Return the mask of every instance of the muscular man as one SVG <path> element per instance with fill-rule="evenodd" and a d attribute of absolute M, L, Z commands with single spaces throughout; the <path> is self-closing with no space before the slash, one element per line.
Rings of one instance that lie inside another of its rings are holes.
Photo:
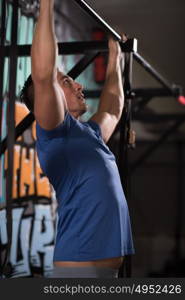
<path fill-rule="evenodd" d="M 114 156 L 106 145 L 120 119 L 124 104 L 124 98 L 120 65 L 121 53 L 119 43 L 109 39 L 109 55 L 105 85 L 102 92 L 97 113 L 87 122 L 82 122 L 78 119 L 87 109 L 82 86 L 71 78 L 58 70 L 57 65 L 57 45 L 54 30 L 54 16 L 53 12 L 54 0 L 40 0 L 40 13 L 36 27 L 31 51 L 32 69 L 31 77 L 27 81 L 22 91 L 22 98 L 28 108 L 34 112 L 37 124 L 37 152 L 42 169 L 55 189 L 58 203 L 58 218 L 57 233 L 54 254 L 54 272 L 53 277 L 117 277 L 118 270 L 122 263 L 124 255 L 134 253 L 129 215 L 127 206 Z"/>

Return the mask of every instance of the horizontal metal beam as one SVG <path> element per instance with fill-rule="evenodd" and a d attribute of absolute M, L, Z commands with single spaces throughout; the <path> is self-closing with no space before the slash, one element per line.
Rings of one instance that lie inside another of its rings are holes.
<path fill-rule="evenodd" d="M 108 52 L 109 48 L 108 47 L 108 42 L 106 41 L 88 41 L 84 42 L 73 42 L 59 43 L 58 46 L 59 51 L 59 55 L 69 55 L 86 54 L 90 52 Z M 148 72 L 159 82 L 168 90 L 165 92 L 165 95 L 168 95 L 167 92 L 168 91 L 172 96 L 174 93 L 174 86 L 172 85 L 164 78 L 146 61 L 137 53 L 136 54 L 137 48 L 137 40 L 135 39 L 129 39 L 125 42 L 120 42 L 121 47 L 123 52 L 133 52 L 133 56 L 135 60 L 145 68 L 147 72 Z M 17 45 L 17 55 L 20 57 L 30 56 L 31 50 L 31 45 Z M 12 52 L 11 46 L 4 46 L 5 50 L 5 55 L 6 57 L 10 56 L 11 50 Z M 175 87 L 175 89 L 177 89 L 181 90 L 181 95 L 182 93 L 182 88 L 180 87 Z"/>
<path fill-rule="evenodd" d="M 137 113 L 133 113 L 132 115 L 132 119 L 135 121 L 139 121 L 149 123 L 164 122 L 176 120 L 183 121 L 185 121 L 185 114 L 157 114 Z"/>
<path fill-rule="evenodd" d="M 169 89 L 163 88 L 142 88 L 132 89 L 130 93 L 131 95 L 128 97 L 133 98 L 142 98 L 150 97 L 148 98 L 159 97 L 177 97 L 182 94 L 182 90 L 181 87 L 176 86 L 172 88 L 172 91 L 167 90 Z M 86 90 L 84 93 L 87 98 L 99 98 L 101 93 L 101 90 Z"/>
<path fill-rule="evenodd" d="M 91 51 L 98 52 L 96 51 L 103 52 L 108 52 L 109 48 L 108 47 L 108 41 L 87 41 L 83 42 L 72 42 L 58 43 L 59 55 L 68 55 L 85 54 L 88 52 L 93 52 Z M 133 52 L 137 51 L 137 40 L 135 39 L 129 39 L 125 42 L 120 42 L 121 47 L 123 52 Z M 30 56 L 31 52 L 31 45 L 17 45 L 17 52 L 19 57 Z M 6 56 L 10 56 L 11 48 L 11 46 L 5 46 L 5 54 Z"/>
<path fill-rule="evenodd" d="M 137 98 L 148 97 L 152 97 L 150 98 L 157 97 L 167 97 L 172 96 L 177 97 L 182 94 L 182 88 L 178 86 L 175 86 L 170 89 L 171 90 L 164 88 L 142 88 L 132 89 L 131 93 L 133 93 L 133 96 Z"/>

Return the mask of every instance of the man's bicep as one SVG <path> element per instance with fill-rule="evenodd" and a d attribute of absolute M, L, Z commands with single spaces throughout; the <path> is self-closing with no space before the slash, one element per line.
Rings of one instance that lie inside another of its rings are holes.
<path fill-rule="evenodd" d="M 98 112 L 92 116 L 90 120 L 91 120 L 95 122 L 100 126 L 102 137 L 105 143 L 107 143 L 113 133 L 118 122 L 118 121 L 117 117 L 106 112 Z"/>
<path fill-rule="evenodd" d="M 36 120 L 43 129 L 49 130 L 53 129 L 63 122 L 65 116 L 65 112 L 67 108 L 65 97 L 63 91 L 60 87 L 58 83 L 48 82 L 34 82 L 34 113 Z"/>

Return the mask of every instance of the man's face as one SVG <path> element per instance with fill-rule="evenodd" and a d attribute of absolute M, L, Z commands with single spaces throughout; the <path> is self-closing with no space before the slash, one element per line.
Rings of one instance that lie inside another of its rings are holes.
<path fill-rule="evenodd" d="M 59 84 L 63 90 L 65 95 L 66 100 L 69 111 L 73 116 L 78 117 L 87 111 L 87 105 L 86 105 L 84 96 L 83 91 L 83 86 L 75 81 L 70 77 L 67 75 L 66 75 L 58 70 L 58 72 L 57 76 Z"/>

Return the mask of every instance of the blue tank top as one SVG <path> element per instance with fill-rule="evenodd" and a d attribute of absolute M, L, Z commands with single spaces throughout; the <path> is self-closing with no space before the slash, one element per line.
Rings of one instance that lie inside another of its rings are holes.
<path fill-rule="evenodd" d="M 45 130 L 37 123 L 36 127 L 37 133 L 37 140 L 36 144 L 39 161 L 42 169 L 55 190 L 58 204 L 58 216 L 57 231 L 53 261 L 89 261 L 117 257 L 134 253 L 129 214 L 127 205 L 114 156 L 102 139 L 100 128 L 95 121 L 81 122 L 77 120 L 67 112 L 65 118 L 64 122 L 52 130 Z"/>

